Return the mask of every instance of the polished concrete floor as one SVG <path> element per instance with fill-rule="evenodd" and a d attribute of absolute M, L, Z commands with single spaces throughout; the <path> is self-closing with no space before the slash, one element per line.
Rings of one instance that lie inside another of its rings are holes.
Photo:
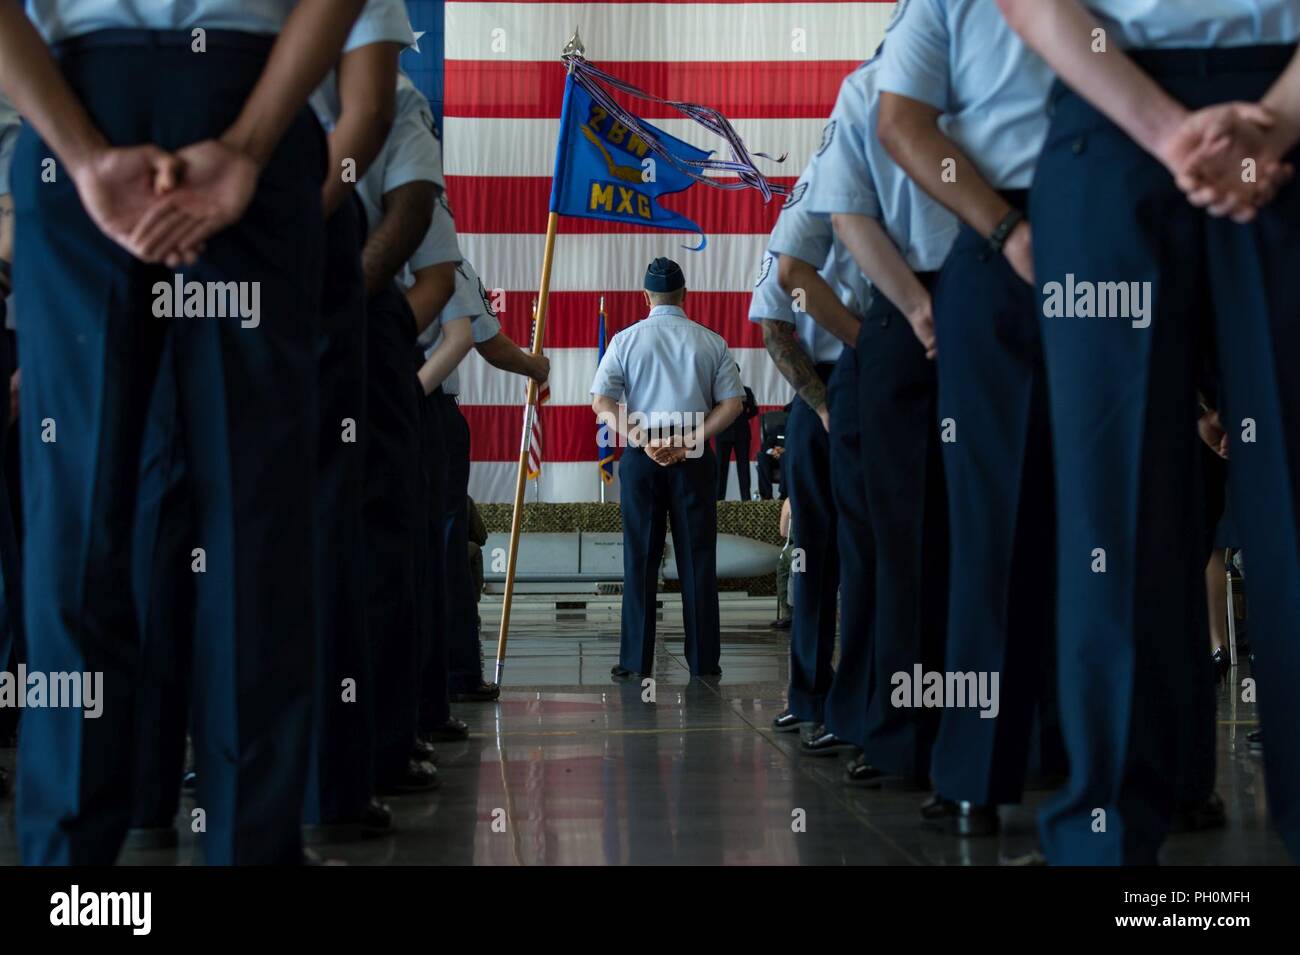
<path fill-rule="evenodd" d="M 391 798 L 398 831 L 383 839 L 320 846 L 322 856 L 355 864 L 601 865 L 606 864 L 860 864 L 933 865 L 997 864 L 1017 861 L 1036 848 L 1033 811 L 1048 794 L 1033 791 L 1024 807 L 1004 808 L 1000 837 L 963 842 L 921 827 L 915 810 L 926 795 L 898 790 L 860 791 L 839 783 L 845 758 L 811 759 L 799 756 L 797 737 L 772 733 L 769 720 L 782 709 L 787 673 L 788 636 L 766 628 L 774 610 L 770 600 L 724 600 L 722 678 L 691 681 L 684 662 L 679 610 L 670 604 L 661 623 L 655 701 L 645 703 L 641 686 L 612 683 L 608 670 L 617 661 L 618 612 L 608 603 L 573 613 L 542 601 L 516 604 L 503 697 L 498 704 L 463 704 L 455 710 L 473 729 L 468 742 L 440 745 L 442 786 L 435 794 Z M 1255 724 L 1254 708 L 1220 689 L 1218 786 L 1231 814 L 1227 830 L 1171 838 L 1164 853 L 1167 864 L 1282 864 L 1289 860 L 1267 822 L 1261 761 L 1244 740 Z M 191 864 L 192 837 L 184 830 L 178 852 L 124 852 L 125 864 Z M 15 862 L 11 798 L 0 807 L 0 864 Z M 492 656 L 500 605 L 483 603 L 485 641 Z M 13 751 L 3 750 L 0 761 L 12 767 Z"/>

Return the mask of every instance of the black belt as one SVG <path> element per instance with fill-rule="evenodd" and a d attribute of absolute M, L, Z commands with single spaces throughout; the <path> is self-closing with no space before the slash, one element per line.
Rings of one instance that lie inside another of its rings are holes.
<path fill-rule="evenodd" d="M 1133 60 L 1146 72 L 1153 76 L 1211 76 L 1219 74 L 1236 73 L 1280 72 L 1286 68 L 1296 53 L 1296 44 L 1272 44 L 1225 48 L 1194 48 L 1142 49 L 1128 51 Z"/>
<path fill-rule="evenodd" d="M 190 49 L 195 41 L 190 30 L 106 29 L 64 39 L 53 45 L 52 49 L 57 57 L 98 49 L 125 48 Z M 268 56 L 276 41 L 276 36 L 228 30 L 205 30 L 205 39 L 209 50 L 238 50 Z"/>
<path fill-rule="evenodd" d="M 932 291 L 934 286 L 938 279 L 940 273 L 937 271 L 923 271 L 915 273 L 916 277 L 927 291 Z"/>
<path fill-rule="evenodd" d="M 836 363 L 831 362 L 815 363 L 815 370 L 823 382 L 826 383 L 834 372 L 836 367 Z"/>

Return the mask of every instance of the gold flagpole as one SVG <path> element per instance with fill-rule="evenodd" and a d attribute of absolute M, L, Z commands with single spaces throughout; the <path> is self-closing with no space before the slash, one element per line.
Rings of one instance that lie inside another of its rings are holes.
<path fill-rule="evenodd" d="M 535 380 L 530 380 L 528 386 L 514 499 L 503 601 L 495 671 L 495 682 L 500 685 L 503 671 L 508 637 L 523 507 L 527 477 L 527 466 L 533 419 L 537 411 L 538 386 Z M 542 355 L 542 349 L 554 248 L 559 215 L 552 211 L 549 215 L 534 329 L 532 353 L 538 356 Z"/>
<path fill-rule="evenodd" d="M 512 516 L 505 587 L 503 598 L 494 681 L 500 686 L 504 666 L 516 573 L 517 557 L 527 476 L 527 463 L 533 421 L 537 412 L 538 384 L 531 379 L 528 385 Z M 542 353 L 554 249 L 559 217 L 557 212 L 549 212 L 539 291 L 535 312 L 532 354 L 539 357 Z M 563 51 L 565 55 L 584 52 L 577 29 Z"/>

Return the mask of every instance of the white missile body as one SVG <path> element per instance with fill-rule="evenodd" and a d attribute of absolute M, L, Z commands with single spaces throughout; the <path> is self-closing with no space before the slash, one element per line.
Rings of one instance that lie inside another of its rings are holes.
<path fill-rule="evenodd" d="M 537 584 L 589 584 L 623 580 L 623 542 L 621 533 L 601 532 L 571 532 L 567 533 L 521 533 L 515 581 L 531 585 L 528 589 L 538 591 Z M 718 534 L 717 539 L 717 574 L 720 579 L 757 577 L 775 573 L 780 547 L 738 535 Z M 483 549 L 485 580 L 497 584 L 504 582 L 509 535 L 505 533 L 492 533 Z M 672 535 L 668 534 L 661 572 L 665 580 L 677 580 L 677 574 Z"/>

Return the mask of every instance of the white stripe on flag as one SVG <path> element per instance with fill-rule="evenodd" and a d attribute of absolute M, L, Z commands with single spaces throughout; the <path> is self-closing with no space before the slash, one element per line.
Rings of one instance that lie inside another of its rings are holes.
<path fill-rule="evenodd" d="M 577 24 L 589 58 L 600 66 L 612 65 L 620 61 L 746 61 L 863 60 L 871 55 L 892 15 L 894 4 L 885 2 L 837 3 L 668 4 L 644 3 L 473 3 L 450 1 L 445 4 L 446 58 L 457 60 L 545 61 L 557 58 Z"/>
<path fill-rule="evenodd" d="M 589 291 L 606 292 L 642 289 L 647 263 L 662 255 L 681 263 L 689 289 L 716 291 L 751 291 L 755 270 L 767 245 L 768 235 L 711 235 L 706 250 L 695 254 L 682 247 L 699 241 L 689 233 L 666 232 L 649 234 L 589 235 L 558 235 L 551 279 L 552 291 Z M 544 235 L 466 233 L 459 236 L 461 250 L 469 261 L 482 264 L 484 279 L 492 284 L 488 291 L 534 288 L 545 244 Z M 737 201 L 754 201 L 751 196 L 737 195 Z"/>
<path fill-rule="evenodd" d="M 553 169 L 560 119 L 515 119 L 448 117 L 444 121 L 444 152 L 445 174 L 455 176 L 516 176 L 551 177 Z M 826 120 L 822 118 L 809 119 L 735 119 L 733 125 L 748 149 L 777 157 L 787 153 L 787 160 L 782 163 L 755 157 L 756 166 L 767 175 L 797 177 L 820 144 Z M 658 119 L 649 121 L 666 132 L 690 143 L 716 152 L 715 158 L 726 158 L 726 142 L 688 119 Z M 539 218 L 539 229 L 545 225 L 544 211 Z M 749 201 L 750 197 L 737 196 L 736 201 Z"/>

